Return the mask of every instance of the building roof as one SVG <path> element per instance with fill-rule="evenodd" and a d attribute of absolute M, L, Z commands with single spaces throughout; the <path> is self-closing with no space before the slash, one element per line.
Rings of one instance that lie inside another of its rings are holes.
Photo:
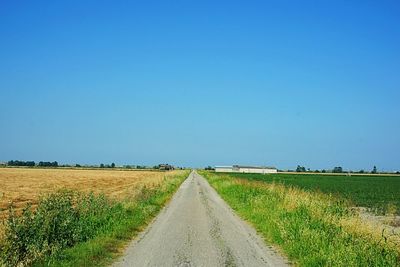
<path fill-rule="evenodd" d="M 252 166 L 238 165 L 235 165 L 231 166 L 215 166 L 215 168 L 242 168 L 259 169 L 276 169 L 276 167 L 266 166 Z"/>
<path fill-rule="evenodd" d="M 231 168 L 234 166 L 215 166 L 215 168 Z"/>
<path fill-rule="evenodd" d="M 239 165 L 235 165 L 232 167 L 239 168 L 244 168 L 259 169 L 276 169 L 275 167 L 267 166 L 251 166 Z"/>

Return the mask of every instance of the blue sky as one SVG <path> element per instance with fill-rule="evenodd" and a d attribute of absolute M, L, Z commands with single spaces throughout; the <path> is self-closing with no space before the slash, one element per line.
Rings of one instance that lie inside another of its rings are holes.
<path fill-rule="evenodd" d="M 371 169 L 374 164 L 381 170 L 400 170 L 400 4 L 395 1 L 47 1 L 1 1 L 0 10 L 0 162 L 12 159 L 94 164 L 115 162 L 119 164 L 157 164 L 163 162 L 187 166 L 236 164 L 274 165 L 280 168 L 294 168 L 299 164 L 312 168 L 331 168 L 339 165 L 347 169 Z"/>

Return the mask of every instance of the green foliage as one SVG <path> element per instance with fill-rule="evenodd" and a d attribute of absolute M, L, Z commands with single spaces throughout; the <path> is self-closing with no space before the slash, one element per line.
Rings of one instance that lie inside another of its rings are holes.
<path fill-rule="evenodd" d="M 24 209 L 21 215 L 17 215 L 11 206 L 9 216 L 6 222 L 6 231 L 5 238 L 2 250 L 2 258 L 5 264 L 11 266 L 17 265 L 21 263 L 28 264 L 37 259 L 46 255 L 51 255 L 57 253 L 63 248 L 70 247 L 79 242 L 85 241 L 106 230 L 110 227 L 110 222 L 119 218 L 123 215 L 122 205 L 117 203 L 112 202 L 102 195 L 86 194 L 81 194 L 71 191 L 60 191 L 43 197 L 40 201 L 36 210 L 34 212 L 29 205 Z"/>
<path fill-rule="evenodd" d="M 296 265 L 303 266 L 399 266 L 400 253 L 383 238 L 377 241 L 370 237 L 346 230 L 339 222 L 352 215 L 344 202 L 338 201 L 333 196 L 311 193 L 316 195 L 312 198 L 303 195 L 300 190 L 292 190 L 290 186 L 279 186 L 262 187 L 259 183 L 243 182 L 244 177 L 252 177 L 252 175 L 239 175 L 240 179 L 236 175 L 216 174 L 209 172 L 202 172 L 209 182 L 233 209 L 237 211 L 240 216 L 253 224 L 266 240 L 277 245 L 284 250 L 290 259 L 295 261 Z"/>
<path fill-rule="evenodd" d="M 57 167 L 59 166 L 57 161 L 51 162 L 46 162 L 40 161 L 38 164 L 39 167 Z"/>
<path fill-rule="evenodd" d="M 296 169 L 296 172 L 306 172 L 306 168 L 303 166 L 298 165 Z"/>
<path fill-rule="evenodd" d="M 372 171 L 371 172 L 372 174 L 376 174 L 377 172 L 377 168 L 378 167 L 374 166 Z"/>
<path fill-rule="evenodd" d="M 334 173 L 342 173 L 343 172 L 343 168 L 339 166 L 335 167 L 334 168 L 332 171 Z"/>
<path fill-rule="evenodd" d="M 231 176 L 250 180 L 264 181 L 270 183 L 274 182 L 293 186 L 310 191 L 319 191 L 325 193 L 332 194 L 336 196 L 350 200 L 356 206 L 366 207 L 378 214 L 386 214 L 389 206 L 393 205 L 397 207 L 397 214 L 400 215 L 400 176 L 386 176 L 356 175 L 351 176 L 339 175 L 297 174 L 270 174 L 266 175 L 258 174 L 248 174 L 232 173 Z"/>
<path fill-rule="evenodd" d="M 140 229 L 153 218 L 189 173 L 185 172 L 183 174 L 170 178 L 156 188 L 150 188 L 143 187 L 139 193 L 124 202 L 118 202 L 112 201 L 103 195 L 85 194 L 72 191 L 59 191 L 41 198 L 37 208 L 34 212 L 29 205 L 23 210 L 22 214 L 16 214 L 11 206 L 8 219 L 5 224 L 6 228 L 4 239 L 0 242 L 0 265 L 11 266 L 28 266 L 33 264 L 40 266 L 87 266 L 102 265 L 109 263 L 109 259 L 114 256 L 117 248 L 122 245 L 124 241 L 128 240 Z"/>
<path fill-rule="evenodd" d="M 24 166 L 33 167 L 35 166 L 35 162 L 33 161 L 24 161 L 14 160 L 10 160 L 12 161 L 8 161 L 7 164 L 9 166 Z"/>

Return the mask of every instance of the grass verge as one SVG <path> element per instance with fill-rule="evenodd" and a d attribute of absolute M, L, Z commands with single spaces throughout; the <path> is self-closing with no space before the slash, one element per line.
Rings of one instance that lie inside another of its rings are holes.
<path fill-rule="evenodd" d="M 353 206 L 366 207 L 370 211 L 379 215 L 388 214 L 395 214 L 400 215 L 400 176 L 396 175 L 395 176 L 383 175 L 376 176 L 372 175 L 354 175 L 350 176 L 346 175 L 308 174 L 281 174 L 281 173 L 265 175 L 261 174 L 253 174 L 233 173 L 229 176 L 250 180 L 259 181 L 270 183 L 279 183 L 296 187 L 313 192 L 320 192 L 328 194 L 332 194 L 337 197 L 341 197 L 351 201 Z"/>
<path fill-rule="evenodd" d="M 395 237 L 389 238 L 383 233 L 365 224 L 356 217 L 348 207 L 348 203 L 331 195 L 303 190 L 296 187 L 281 184 L 247 180 L 245 176 L 237 177 L 225 174 L 218 174 L 202 171 L 201 173 L 217 191 L 228 204 L 243 218 L 251 223 L 268 242 L 275 244 L 284 251 L 289 258 L 300 266 L 400 266 L 400 250 L 398 241 Z"/>
<path fill-rule="evenodd" d="M 121 248 L 150 222 L 169 199 L 187 176 L 189 172 L 183 172 L 178 175 L 166 178 L 162 183 L 154 187 L 143 187 L 135 197 L 121 201 L 113 201 L 103 195 L 81 193 L 74 191 L 59 191 L 42 197 L 34 211 L 28 205 L 21 214 L 17 214 L 11 209 L 5 225 L 5 235 L 0 242 L 0 265 L 12 266 L 103 266 L 108 264 L 121 253 Z"/>

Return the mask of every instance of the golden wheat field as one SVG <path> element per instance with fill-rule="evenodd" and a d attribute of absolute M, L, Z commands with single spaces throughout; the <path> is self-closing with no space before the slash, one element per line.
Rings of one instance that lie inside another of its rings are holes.
<path fill-rule="evenodd" d="M 181 171 L 164 172 L 160 171 L 113 170 L 107 169 L 103 170 L 65 169 L 40 169 L 18 168 L 0 168 L 0 218 L 4 217 L 10 202 L 18 209 L 22 209 L 29 201 L 35 206 L 40 195 L 52 192 L 58 189 L 64 188 L 73 189 L 86 192 L 91 191 L 98 193 L 103 193 L 112 198 L 122 199 L 133 194 L 144 185 L 149 186 L 154 186 L 161 182 L 164 177 L 174 175 Z"/>

